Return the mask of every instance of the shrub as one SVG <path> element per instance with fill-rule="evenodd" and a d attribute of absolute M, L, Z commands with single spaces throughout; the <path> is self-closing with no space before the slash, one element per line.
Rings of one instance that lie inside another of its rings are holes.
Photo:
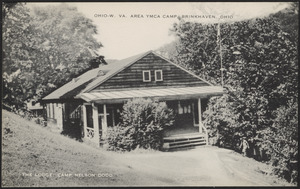
<path fill-rule="evenodd" d="M 108 129 L 107 142 L 108 146 L 107 147 L 108 150 L 120 151 L 130 151 L 136 149 L 136 148 L 153 149 L 157 150 L 161 148 L 163 140 L 163 129 L 173 124 L 174 120 L 173 110 L 167 108 L 166 102 L 160 102 L 154 101 L 150 99 L 143 99 L 139 98 L 131 100 L 124 104 L 122 113 L 121 114 L 121 118 L 122 120 L 120 124 L 114 127 Z"/>
<path fill-rule="evenodd" d="M 212 97 L 209 101 L 208 108 L 203 114 L 204 119 L 203 124 L 207 127 L 209 134 L 209 138 L 217 138 L 216 145 L 222 147 L 235 148 L 236 144 L 238 140 L 242 134 L 238 132 L 240 125 L 237 121 L 239 115 L 234 109 L 232 103 L 228 94 L 224 94 L 223 96 L 219 97 Z"/>
<path fill-rule="evenodd" d="M 266 151 L 271 157 L 270 161 L 274 167 L 273 172 L 281 177 L 282 177 L 291 182 L 297 182 L 298 172 L 298 104 L 291 99 L 288 104 L 277 109 L 275 113 L 276 117 L 272 126 L 261 132 L 264 140 L 262 143 Z"/>

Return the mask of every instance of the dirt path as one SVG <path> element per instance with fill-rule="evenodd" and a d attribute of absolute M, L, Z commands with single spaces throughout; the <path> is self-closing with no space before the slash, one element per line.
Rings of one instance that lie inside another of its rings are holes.
<path fill-rule="evenodd" d="M 243 156 L 230 150 L 207 146 L 189 150 L 172 152 L 146 151 L 141 151 L 119 154 L 121 153 L 109 152 L 80 143 L 61 135 L 51 132 L 45 128 L 23 119 L 16 115 L 3 110 L 2 121 L 2 186 L 83 186 L 281 186 L 289 184 L 272 175 L 267 175 L 270 167 L 264 164 Z M 99 177 L 97 174 L 107 173 L 112 177 Z M 49 173 L 53 176 L 46 176 L 36 175 L 34 174 Z M 80 176 L 82 174 L 96 175 L 96 176 Z M 60 176 L 63 174 L 68 174 L 71 176 Z"/>
<path fill-rule="evenodd" d="M 172 152 L 160 152 L 140 154 L 130 153 L 120 155 L 119 157 L 115 156 L 118 160 L 138 171 L 152 175 L 160 175 L 160 180 L 166 181 L 168 185 L 206 186 L 260 186 L 287 185 L 284 181 L 280 180 L 273 176 L 263 174 L 263 172 L 268 172 L 269 166 L 238 154 L 233 151 L 210 146 L 189 150 Z"/>

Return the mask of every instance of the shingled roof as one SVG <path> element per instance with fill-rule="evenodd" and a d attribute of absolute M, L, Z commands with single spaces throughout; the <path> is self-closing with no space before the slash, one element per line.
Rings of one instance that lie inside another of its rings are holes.
<path fill-rule="evenodd" d="M 163 59 L 185 71 L 201 80 L 204 80 L 193 73 L 177 65 L 152 51 L 147 51 L 149 52 L 139 54 L 128 58 L 111 63 L 107 65 L 100 65 L 99 68 L 95 68 L 86 72 L 78 77 L 72 80 L 66 84 L 51 93 L 42 99 L 44 101 L 60 100 L 67 99 L 73 99 L 78 98 L 85 99 L 81 96 L 88 93 L 96 87 L 100 85 L 115 75 L 133 64 L 142 58 L 151 53 L 155 54 Z M 206 81 L 203 82 L 207 83 L 209 86 L 213 87 L 213 85 Z"/>
<path fill-rule="evenodd" d="M 82 92 L 85 92 L 90 89 L 97 84 L 101 83 L 105 81 L 114 75 L 132 64 L 152 51 L 148 51 L 150 52 L 143 53 L 124 59 L 111 63 L 107 65 L 100 65 L 99 68 L 96 68 L 88 71 L 76 78 L 75 78 L 61 87 L 57 89 L 42 99 L 43 100 L 52 100 L 67 99 L 72 98 Z"/>

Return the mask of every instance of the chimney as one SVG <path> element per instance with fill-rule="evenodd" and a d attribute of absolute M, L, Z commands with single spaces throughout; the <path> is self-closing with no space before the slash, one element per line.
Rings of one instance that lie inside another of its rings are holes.
<path fill-rule="evenodd" d="M 98 56 L 94 58 L 90 61 L 90 64 L 92 69 L 99 68 L 99 65 L 102 64 L 107 65 L 106 61 L 104 60 L 104 56 Z"/>

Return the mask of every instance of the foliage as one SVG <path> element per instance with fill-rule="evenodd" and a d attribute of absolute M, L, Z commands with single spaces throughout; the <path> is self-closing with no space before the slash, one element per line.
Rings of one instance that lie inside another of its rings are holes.
<path fill-rule="evenodd" d="M 179 24 L 175 23 L 172 30 L 178 37 L 177 54 L 175 58 L 175 62 L 183 66 L 201 76 L 201 77 L 214 83 L 216 82 L 220 75 L 220 73 L 212 70 L 220 70 L 219 55 L 218 57 L 217 43 L 216 24 L 205 25 L 200 23 L 196 23 L 186 22 L 181 18 Z M 215 79 L 210 79 L 212 77 Z M 206 69 L 204 68 L 209 67 Z"/>
<path fill-rule="evenodd" d="M 289 7 L 281 11 L 271 15 L 271 17 L 275 19 L 280 25 L 282 30 L 290 34 L 291 40 L 292 41 L 296 44 L 298 44 L 298 32 L 299 24 L 297 20 L 298 20 L 299 8 L 299 2 L 289 2 Z"/>
<path fill-rule="evenodd" d="M 231 23 L 224 23 L 220 24 L 220 39 L 217 35 L 217 24 L 206 24 L 187 22 L 180 20 L 179 24 L 175 24 L 172 30 L 179 39 L 177 62 L 184 64 L 196 73 L 212 83 L 216 84 L 220 84 L 221 67 L 220 62 L 220 47 L 218 42 L 221 42 L 221 46 L 223 65 L 225 95 L 221 97 L 210 98 L 208 109 L 204 114 L 205 118 L 204 124 L 210 129 L 210 136 L 219 135 L 219 145 L 225 146 L 235 149 L 240 137 L 244 136 L 250 141 L 255 141 L 255 146 L 265 150 L 272 162 L 277 162 L 277 165 L 273 163 L 277 168 L 277 174 L 282 176 L 288 172 L 288 175 L 296 175 L 295 170 L 290 165 L 283 163 L 290 158 L 293 159 L 295 155 L 286 155 L 295 152 L 295 144 L 285 142 L 277 154 L 274 150 L 274 146 L 283 144 L 282 140 L 275 137 L 280 137 L 285 140 L 290 137 L 289 133 L 283 132 L 284 125 L 291 130 L 296 131 L 298 122 L 295 117 L 290 121 L 283 122 L 283 117 L 290 111 L 287 105 L 291 101 L 295 102 L 298 97 L 298 71 L 297 47 L 291 36 L 295 34 L 286 33 L 289 30 L 282 30 L 282 23 L 272 17 L 261 18 Z M 275 160 L 279 155 L 287 157 L 281 161 Z M 273 140 L 268 136 L 274 136 Z M 270 145 L 265 145 L 265 143 L 270 143 Z"/>
<path fill-rule="evenodd" d="M 274 167 L 274 172 L 278 175 L 286 179 L 291 182 L 296 182 L 298 177 L 298 170 L 297 172 L 298 164 L 298 105 L 298 101 L 290 100 L 286 106 L 282 106 L 277 109 L 274 113 L 276 118 L 271 126 L 260 132 L 260 134 L 263 138 L 262 143 L 267 150 L 271 158 L 271 162 Z"/>
<path fill-rule="evenodd" d="M 167 58 L 168 59 L 169 59 L 174 62 L 176 62 L 176 59 L 173 58 L 177 57 L 178 53 L 177 51 L 177 47 L 179 44 L 178 40 L 174 40 L 176 41 L 172 41 L 172 42 L 165 45 L 156 50 L 157 53 L 162 55 L 162 56 Z"/>
<path fill-rule="evenodd" d="M 27 64 L 31 63 L 30 62 L 27 55 L 30 49 L 27 44 L 31 43 L 29 39 L 32 35 L 28 34 L 33 33 L 29 23 L 30 22 L 29 11 L 23 4 L 16 4 L 12 5 L 4 3 L 3 10 L 5 13 L 5 17 L 2 18 L 3 23 L 2 40 L 2 50 L 3 60 L 2 64 L 3 74 L 3 101 L 9 104 L 14 104 L 18 107 L 18 102 L 20 102 L 24 99 L 22 97 L 27 95 L 27 91 L 25 87 L 23 88 L 19 86 L 28 84 L 26 78 L 20 76 L 20 69 L 25 69 Z"/>
<path fill-rule="evenodd" d="M 203 124 L 208 128 L 209 133 L 209 137 L 215 137 L 218 139 L 217 144 L 222 147 L 228 147 L 237 146 L 239 141 L 240 136 L 240 132 L 238 132 L 242 130 L 242 126 L 238 127 L 239 112 L 236 111 L 233 104 L 235 103 L 231 96 L 227 94 L 222 95 L 224 96 L 218 97 L 212 97 L 209 102 L 208 106 L 209 108 L 202 114 L 206 119 L 203 120 Z"/>
<path fill-rule="evenodd" d="M 172 110 L 167 108 L 166 102 L 160 102 L 154 101 L 150 99 L 133 99 L 124 104 L 122 113 L 121 114 L 122 121 L 119 125 L 109 129 L 108 132 L 107 143 L 108 141 L 108 150 L 119 150 L 130 151 L 136 149 L 136 148 L 153 149 L 157 150 L 161 148 L 162 144 L 163 133 L 163 129 L 173 124 L 174 118 Z"/>
<path fill-rule="evenodd" d="M 93 57 L 88 47 L 94 50 L 100 49 L 101 45 L 94 37 L 97 31 L 91 20 L 86 18 L 73 7 L 65 5 L 41 7 L 36 7 L 31 11 L 24 3 L 18 3 L 13 6 L 4 6 L 6 11 L 3 21 L 3 68 L 4 102 L 16 106 L 16 108 L 24 106 L 26 100 L 34 98 L 39 99 L 68 81 L 81 72 L 89 67 L 89 62 Z"/>
<path fill-rule="evenodd" d="M 221 37 L 223 35 L 222 46 L 224 65 L 224 79 L 225 85 L 228 89 L 228 94 L 235 103 L 233 103 L 234 109 L 233 113 L 239 112 L 239 121 L 247 132 L 239 133 L 251 137 L 256 135 L 255 130 L 263 128 L 270 124 L 270 118 L 273 119 L 272 112 L 280 106 L 285 104 L 288 100 L 297 96 L 297 65 L 297 49 L 288 39 L 288 34 L 282 32 L 276 23 L 270 19 L 258 19 L 254 20 L 238 22 L 231 24 L 222 24 Z M 219 77 L 220 69 L 216 69 L 217 62 L 209 60 L 217 60 L 215 53 L 218 50 L 209 49 L 212 51 L 211 55 L 198 50 L 199 46 L 216 44 L 215 35 L 210 33 L 217 33 L 213 26 L 187 22 L 177 26 L 174 30 L 178 32 L 183 50 L 179 55 L 178 61 L 185 62 L 192 65 L 194 69 L 198 68 L 198 72 L 207 75 L 210 81 L 214 80 L 214 83 L 220 83 Z M 198 41 L 193 42 L 190 37 L 195 33 Z M 193 61 L 188 61 L 194 57 L 201 60 Z M 203 33 L 202 30 L 212 30 L 212 32 Z M 184 30 L 184 36 L 180 35 Z M 186 57 L 192 57 L 185 61 Z M 235 52 L 240 52 L 237 56 Z"/>

